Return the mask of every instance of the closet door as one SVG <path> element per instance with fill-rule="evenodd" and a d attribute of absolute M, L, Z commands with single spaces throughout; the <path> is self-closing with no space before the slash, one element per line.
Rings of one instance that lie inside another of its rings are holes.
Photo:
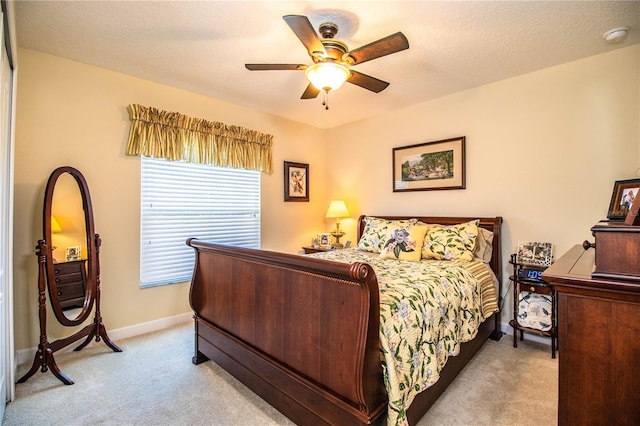
<path fill-rule="evenodd" d="M 11 303 L 12 279 L 12 245 L 13 173 L 13 161 L 11 137 L 12 109 L 12 94 L 13 90 L 12 77 L 12 71 L 5 46 L 4 33 L 4 16 L 0 12 L 0 45 L 1 49 L 0 68 L 0 226 L 0 420 L 3 416 L 6 402 L 13 397 L 14 384 L 13 359 L 13 329 Z"/>

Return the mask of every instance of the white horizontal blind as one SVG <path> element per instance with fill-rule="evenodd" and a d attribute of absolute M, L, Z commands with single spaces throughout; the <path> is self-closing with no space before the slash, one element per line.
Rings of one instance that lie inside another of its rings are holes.
<path fill-rule="evenodd" d="M 251 248 L 260 248 L 260 172 L 182 162 L 173 162 L 162 159 L 141 157 L 141 256 L 140 287 L 147 287 L 191 280 L 194 264 L 194 250 L 185 244 L 186 240 L 192 237 L 207 241 Z"/>

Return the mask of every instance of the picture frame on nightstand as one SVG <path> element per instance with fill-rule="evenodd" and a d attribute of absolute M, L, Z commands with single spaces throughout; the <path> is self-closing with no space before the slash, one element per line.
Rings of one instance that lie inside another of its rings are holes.
<path fill-rule="evenodd" d="M 327 248 L 331 247 L 331 234 L 329 233 L 318 233 L 316 237 L 319 242 L 319 247 L 322 248 Z"/>
<path fill-rule="evenodd" d="M 519 241 L 516 261 L 521 264 L 529 265 L 542 266 L 546 267 L 550 266 L 553 261 L 553 244 L 549 242 L 535 242 Z"/>

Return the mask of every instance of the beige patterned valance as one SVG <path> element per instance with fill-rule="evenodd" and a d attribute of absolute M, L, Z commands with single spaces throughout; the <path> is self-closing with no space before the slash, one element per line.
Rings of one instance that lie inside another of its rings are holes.
<path fill-rule="evenodd" d="M 189 117 L 175 112 L 169 112 L 133 104 L 128 106 L 131 123 L 129 138 L 125 155 L 136 156 L 142 155 L 148 157 L 163 158 L 173 161 L 182 161 L 226 167 L 232 167 L 272 173 L 272 148 L 273 136 L 236 126 Z"/>

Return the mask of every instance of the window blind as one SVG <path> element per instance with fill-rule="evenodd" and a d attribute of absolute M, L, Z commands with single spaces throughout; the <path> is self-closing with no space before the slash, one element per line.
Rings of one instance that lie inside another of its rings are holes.
<path fill-rule="evenodd" d="M 185 244 L 186 240 L 192 237 L 212 242 L 252 248 L 260 248 L 260 172 L 241 169 L 219 167 L 183 162 L 173 162 L 162 159 L 141 157 L 141 214 L 140 287 L 146 287 L 188 281 L 192 276 L 194 265 L 194 250 Z"/>

